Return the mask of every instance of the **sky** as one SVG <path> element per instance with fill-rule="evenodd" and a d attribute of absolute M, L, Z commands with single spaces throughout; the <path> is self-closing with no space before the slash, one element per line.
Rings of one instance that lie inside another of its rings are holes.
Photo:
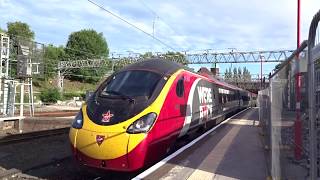
<path fill-rule="evenodd" d="M 98 32 L 102 32 L 107 41 L 110 52 L 124 53 L 135 52 L 143 53 L 148 51 L 155 52 L 177 51 L 198 52 L 208 49 L 225 52 L 230 50 L 238 51 L 274 50 L 296 49 L 296 16 L 297 2 L 293 0 L 270 0 L 266 1 L 256 0 L 204 0 L 200 1 L 190 0 L 119 0 L 93 0 L 106 9 L 120 16 L 141 29 L 161 40 L 164 44 L 157 41 L 107 13 L 86 0 L 48 0 L 44 1 L 32 0 L 0 0 L 0 28 L 6 29 L 6 22 L 20 21 L 28 23 L 35 34 L 35 40 L 44 44 L 65 45 L 70 33 L 84 29 L 94 29 Z M 301 40 L 307 39 L 309 25 L 313 16 L 320 8 L 320 0 L 301 1 Z M 252 74 L 260 72 L 260 64 L 233 64 L 232 67 L 248 67 Z M 264 64 L 263 73 L 267 74 L 274 68 L 274 64 Z M 219 64 L 220 72 L 224 72 L 232 64 Z M 196 71 L 201 65 L 192 65 Z"/>

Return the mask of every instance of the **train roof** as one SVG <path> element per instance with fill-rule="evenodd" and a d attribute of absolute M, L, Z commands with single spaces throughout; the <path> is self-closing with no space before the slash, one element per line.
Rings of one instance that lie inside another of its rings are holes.
<path fill-rule="evenodd" d="M 169 60 L 165 60 L 160 58 L 150 58 L 152 59 L 147 59 L 143 61 L 128 65 L 128 66 L 119 71 L 136 70 L 144 70 L 153 71 L 160 74 L 165 75 L 171 75 L 180 69 L 183 69 L 188 71 L 194 73 L 191 69 L 178 63 Z M 227 83 L 221 80 L 217 79 L 211 75 L 203 73 L 198 74 L 197 72 L 197 74 L 210 80 L 219 85 L 235 90 L 245 91 L 247 91 L 238 87 Z"/>
<path fill-rule="evenodd" d="M 167 75 L 171 75 L 175 72 L 180 69 L 184 69 L 186 68 L 182 65 L 172 61 L 160 59 L 158 58 L 153 58 L 151 59 L 147 59 L 143 61 L 129 65 L 122 69 L 121 71 L 134 70 L 138 70 L 136 69 L 143 70 L 147 70 L 156 72 L 160 74 Z"/>
<path fill-rule="evenodd" d="M 226 82 L 222 80 L 215 77 L 214 76 L 207 68 L 203 67 L 198 71 L 198 74 L 207 78 L 211 81 L 215 82 L 214 83 L 222 86 L 228 88 L 235 90 L 239 90 L 242 91 L 244 90 L 236 86 L 229 84 Z"/>
<path fill-rule="evenodd" d="M 226 82 L 222 80 L 216 78 L 211 75 L 206 74 L 202 73 L 200 75 L 205 77 L 217 84 L 234 90 L 239 90 L 243 91 L 244 90 L 236 86 L 229 84 Z"/>

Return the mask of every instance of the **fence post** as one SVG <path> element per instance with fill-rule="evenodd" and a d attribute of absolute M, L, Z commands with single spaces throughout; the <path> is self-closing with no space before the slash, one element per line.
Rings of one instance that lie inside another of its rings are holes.
<path fill-rule="evenodd" d="M 315 92 L 315 78 L 314 76 L 315 72 L 314 59 L 312 51 L 314 49 L 317 30 L 319 21 L 320 21 L 320 11 L 318 11 L 316 15 L 313 18 L 309 29 L 308 46 L 308 95 L 309 115 L 310 139 L 310 179 L 313 180 L 317 179 L 318 166 L 317 161 L 318 163 L 317 149 L 318 143 L 316 127 L 315 110 L 315 100 L 314 96 Z"/>

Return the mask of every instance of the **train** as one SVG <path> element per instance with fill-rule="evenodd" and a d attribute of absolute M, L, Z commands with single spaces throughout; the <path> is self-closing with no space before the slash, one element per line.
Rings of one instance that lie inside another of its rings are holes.
<path fill-rule="evenodd" d="M 196 73 L 184 66 L 171 61 L 160 59 L 149 59 L 129 65 L 109 76 L 96 90 L 92 95 L 82 106 L 71 125 L 69 136 L 73 155 L 78 163 L 85 166 L 106 170 L 132 172 L 156 162 L 165 156 L 174 146 L 177 140 L 195 131 L 207 128 L 217 124 L 224 120 L 226 116 L 253 105 L 255 94 L 214 78 L 208 75 Z"/>

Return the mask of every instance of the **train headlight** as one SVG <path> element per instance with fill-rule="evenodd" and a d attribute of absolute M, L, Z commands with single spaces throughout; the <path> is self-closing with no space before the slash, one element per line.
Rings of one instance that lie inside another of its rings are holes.
<path fill-rule="evenodd" d="M 128 133 L 133 134 L 140 133 L 144 133 L 149 131 L 153 124 L 157 116 L 157 114 L 152 112 L 140 118 L 134 122 L 128 127 L 127 132 Z"/>
<path fill-rule="evenodd" d="M 77 129 L 81 129 L 83 125 L 83 119 L 82 110 L 80 110 L 76 116 L 72 124 L 72 127 Z"/>

